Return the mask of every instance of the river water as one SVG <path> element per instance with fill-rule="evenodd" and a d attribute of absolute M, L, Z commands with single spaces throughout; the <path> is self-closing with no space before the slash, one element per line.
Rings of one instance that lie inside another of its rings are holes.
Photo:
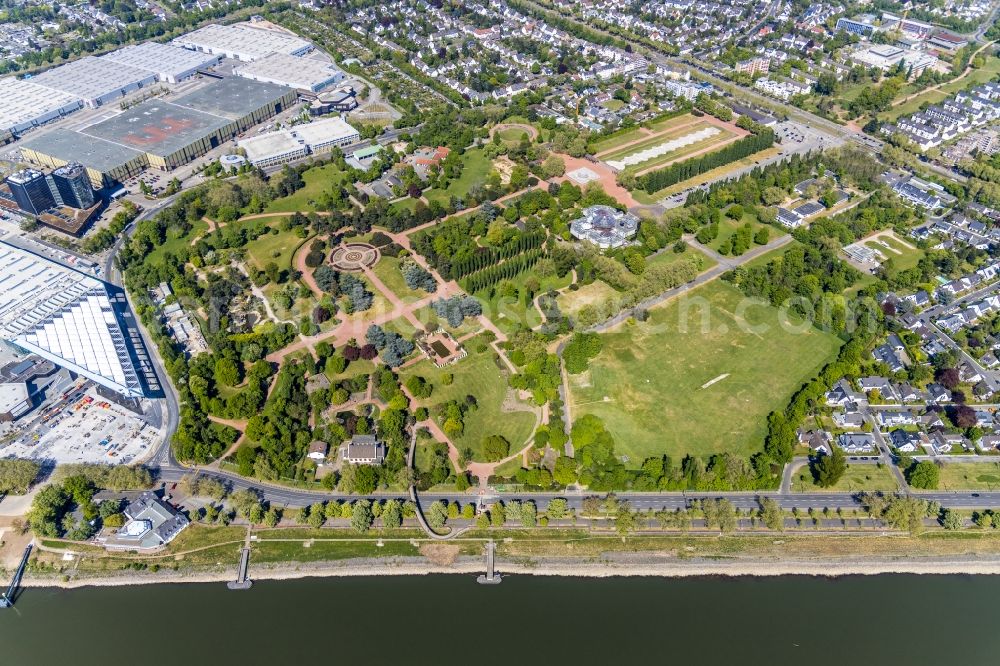
<path fill-rule="evenodd" d="M 0 665 L 11 666 L 223 665 L 228 664 L 279 666 L 322 663 L 367 666 L 386 664 L 553 665 L 684 664 L 849 666 L 874 665 L 994 666 L 1000 663 L 1000 632 L 995 628 L 1000 576 L 884 576 L 829 579 L 802 577 L 719 579 L 668 579 L 646 578 L 587 579 L 510 576 L 499 586 L 480 586 L 468 575 L 259 581 L 250 591 L 230 592 L 224 584 L 164 585 L 70 590 L 30 588 L 23 591 L 15 610 L 0 610 Z"/>

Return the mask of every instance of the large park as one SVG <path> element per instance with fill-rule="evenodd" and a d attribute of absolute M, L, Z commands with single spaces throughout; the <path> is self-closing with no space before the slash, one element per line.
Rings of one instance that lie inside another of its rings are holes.
<path fill-rule="evenodd" d="M 837 355 L 843 337 L 819 330 L 758 297 L 749 308 L 736 274 L 764 270 L 791 257 L 809 262 L 808 252 L 775 222 L 769 201 L 797 198 L 791 184 L 814 175 L 815 163 L 805 158 L 772 168 L 769 191 L 732 201 L 743 181 L 670 211 L 637 205 L 626 189 L 632 182 L 726 150 L 765 131 L 708 115 L 671 114 L 629 132 L 584 139 L 573 129 L 514 114 L 491 125 L 479 112 L 463 111 L 426 123 L 419 132 L 380 152 L 364 171 L 339 153 L 265 177 L 250 167 L 216 176 L 140 226 L 121 254 L 127 282 L 185 405 L 173 450 L 184 463 L 221 468 L 267 481 L 361 492 L 409 487 L 465 490 L 499 483 L 545 489 L 572 486 L 602 490 L 704 483 L 680 477 L 670 465 L 697 458 L 709 477 L 720 473 L 718 455 L 743 460 L 744 484 L 771 488 L 778 480 L 767 467 L 748 463 L 763 451 L 771 413 L 784 411 L 793 395 Z M 625 243 L 604 249 L 575 235 L 573 224 L 595 205 L 636 220 Z M 162 286 L 203 335 L 207 351 L 193 354 L 164 324 L 155 297 Z M 350 459 L 348 443 L 373 435 L 387 447 L 375 466 Z M 598 177 L 581 179 L 580 141 Z M 624 167 L 617 183 L 600 175 L 617 163 Z M 379 182 L 391 193 L 377 196 Z"/>

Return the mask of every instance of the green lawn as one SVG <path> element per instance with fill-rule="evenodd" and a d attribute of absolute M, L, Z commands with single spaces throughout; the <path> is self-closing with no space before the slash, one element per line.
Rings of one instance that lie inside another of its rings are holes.
<path fill-rule="evenodd" d="M 263 269 L 269 262 L 273 262 L 281 269 L 290 269 L 294 251 L 305 241 L 292 231 L 281 231 L 275 226 L 281 218 L 277 218 L 269 224 L 275 225 L 270 227 L 270 231 L 247 244 L 246 248 L 248 256 L 259 269 Z"/>
<path fill-rule="evenodd" d="M 395 295 L 405 302 L 417 301 L 429 294 L 421 290 L 410 289 L 406 284 L 399 267 L 401 263 L 400 259 L 383 255 L 372 270 L 376 275 Z"/>
<path fill-rule="evenodd" d="M 768 237 L 769 241 L 774 239 L 783 234 L 777 228 L 758 222 L 756 216 L 746 212 L 739 221 L 734 220 L 726 216 L 723 217 L 719 225 L 719 234 L 716 239 L 709 243 L 710 247 L 717 251 L 730 237 L 736 233 L 737 229 L 747 223 L 751 224 L 753 234 L 756 234 L 762 227 L 768 229 Z M 756 243 L 752 243 L 748 251 L 756 247 Z"/>
<path fill-rule="evenodd" d="M 485 182 L 487 176 L 492 169 L 492 161 L 486 157 L 482 149 L 477 148 L 466 151 L 462 157 L 464 165 L 460 177 L 450 182 L 445 190 L 429 189 L 425 194 L 429 201 L 437 200 L 443 204 L 448 202 L 452 195 L 462 198 L 466 196 L 473 185 Z"/>
<path fill-rule="evenodd" d="M 375 368 L 375 363 L 370 360 L 358 359 L 360 360 L 350 362 L 344 372 L 338 375 L 332 372 L 329 367 L 324 371 L 329 379 L 334 380 L 350 379 L 365 374 L 371 374 Z"/>
<path fill-rule="evenodd" d="M 610 111 L 614 112 L 619 110 L 625 106 L 624 102 L 616 98 L 613 98 L 602 103 L 602 106 Z"/>
<path fill-rule="evenodd" d="M 491 298 L 487 289 L 474 294 L 483 303 L 483 313 L 488 317 L 503 331 L 509 334 L 515 332 L 522 326 L 532 328 L 543 323 L 542 317 L 531 301 L 525 301 L 523 288 L 527 281 L 533 279 L 539 281 L 539 289 L 536 294 L 544 293 L 550 290 L 562 289 L 570 284 L 570 273 L 562 278 L 555 277 L 537 278 L 530 269 L 507 281 L 518 287 L 520 296 L 515 298 L 501 296 L 499 287 Z"/>
<path fill-rule="evenodd" d="M 589 284 L 581 286 L 578 290 L 566 290 L 561 293 L 557 300 L 560 310 L 564 315 L 575 316 L 584 306 L 603 302 L 619 293 L 603 281 L 596 280 Z"/>
<path fill-rule="evenodd" d="M 640 128 L 639 127 L 621 134 L 596 141 L 591 148 L 592 154 L 597 154 L 614 149 L 627 143 L 641 139 L 650 136 L 647 132 Z"/>
<path fill-rule="evenodd" d="M 192 224 L 192 229 L 187 233 L 182 235 L 178 234 L 176 227 L 168 227 L 165 242 L 152 250 L 143 261 L 149 265 L 155 265 L 161 262 L 165 254 L 170 253 L 176 255 L 184 248 L 190 247 L 192 240 L 196 239 L 206 232 L 208 228 L 208 224 L 202 220 L 198 220 Z"/>
<path fill-rule="evenodd" d="M 304 172 L 303 177 L 305 185 L 291 195 L 274 200 L 265 208 L 265 212 L 283 212 L 310 211 L 315 209 L 314 201 L 334 184 L 341 181 L 346 177 L 334 164 L 325 164 L 310 169 Z"/>
<path fill-rule="evenodd" d="M 475 459 L 482 460 L 481 444 L 486 435 L 500 434 L 510 442 L 512 452 L 520 449 L 532 434 L 536 419 L 532 413 L 523 411 L 504 412 L 501 408 L 508 391 L 507 371 L 500 369 L 494 361 L 494 352 L 489 346 L 482 352 L 475 350 L 481 338 L 476 337 L 465 345 L 469 356 L 452 365 L 440 369 L 427 359 L 401 371 L 403 381 L 410 375 L 421 375 L 433 385 L 433 392 L 426 404 L 432 407 L 451 400 L 464 400 L 467 395 L 474 395 L 479 407 L 466 415 L 464 433 L 453 442 L 460 450 L 468 447 L 473 450 Z M 441 378 L 450 372 L 454 378 L 452 385 L 445 386 Z"/>
<path fill-rule="evenodd" d="M 637 189 L 631 192 L 634 198 L 641 204 L 652 205 L 667 197 L 689 188 L 694 187 L 713 181 L 741 168 L 752 167 L 757 163 L 777 155 L 781 149 L 777 147 L 772 147 L 742 159 L 716 168 L 692 178 L 667 187 L 651 194 L 647 193 L 643 190 Z"/>
<path fill-rule="evenodd" d="M 802 467 L 792 481 L 792 492 L 851 492 L 879 490 L 884 491 L 893 491 L 897 489 L 897 483 L 889 467 L 872 464 L 849 464 L 844 476 L 833 486 L 828 488 L 823 488 L 815 484 L 813 476 L 808 467 Z"/>
<path fill-rule="evenodd" d="M 629 456 L 631 466 L 638 466 L 646 456 L 666 453 L 678 459 L 688 453 L 702 455 L 726 451 L 749 455 L 762 447 L 769 412 L 785 407 L 792 393 L 833 357 L 841 342 L 837 338 L 810 328 L 803 331 L 787 330 L 779 325 L 778 309 L 758 304 L 743 308 L 743 294 L 725 282 L 715 281 L 651 311 L 648 322 L 621 326 L 603 336 L 603 352 L 591 362 L 589 371 L 570 377 L 574 418 L 589 412 L 601 417 L 616 439 L 618 452 Z"/>
<path fill-rule="evenodd" d="M 994 491 L 1000 489 L 1000 460 L 995 463 L 954 463 L 950 462 L 939 466 L 940 474 L 938 488 L 942 490 L 977 490 Z"/>
<path fill-rule="evenodd" d="M 507 127 L 496 132 L 496 134 L 504 142 L 515 144 L 520 143 L 521 139 L 529 137 L 529 133 L 525 129 L 514 127 Z"/>
<path fill-rule="evenodd" d="M 734 136 L 732 132 L 718 128 L 720 132 L 715 135 L 649 159 L 637 164 L 628 166 L 627 170 L 635 172 L 661 166 L 728 141 Z M 615 160 L 620 160 L 640 152 L 683 137 L 704 129 L 717 126 L 707 122 L 699 122 L 683 128 L 669 131 L 653 136 L 645 140 L 612 153 L 602 156 L 602 161 Z"/>

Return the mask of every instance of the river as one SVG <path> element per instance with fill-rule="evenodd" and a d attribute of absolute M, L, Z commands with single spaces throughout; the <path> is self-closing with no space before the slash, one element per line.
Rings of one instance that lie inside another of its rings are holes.
<path fill-rule="evenodd" d="M 67 590 L 34 587 L 23 591 L 15 610 L 0 610 L 0 665 L 9 666 L 225 665 L 292 665 L 322 663 L 367 666 L 387 664 L 553 665 L 684 664 L 851 666 L 872 664 L 984 666 L 1000 663 L 1000 634 L 992 626 L 1000 591 L 1000 576 L 884 576 L 826 579 L 805 577 L 710 579 L 611 578 L 589 579 L 510 576 L 499 586 L 478 586 L 472 576 L 450 576 L 307 579 L 257 582 L 251 591 L 229 592 L 224 584 L 161 585 Z"/>

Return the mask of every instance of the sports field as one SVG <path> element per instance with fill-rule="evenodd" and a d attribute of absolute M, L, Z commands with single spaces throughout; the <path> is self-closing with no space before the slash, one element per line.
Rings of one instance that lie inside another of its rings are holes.
<path fill-rule="evenodd" d="M 742 293 L 726 283 L 715 281 L 663 306 L 651 310 L 648 322 L 623 325 L 603 335 L 603 350 L 585 373 L 570 377 L 573 419 L 590 412 L 602 418 L 615 438 L 617 452 L 627 455 L 633 467 L 650 455 L 668 454 L 679 458 L 688 453 L 700 455 L 729 451 L 746 456 L 762 448 L 768 412 L 785 406 L 793 393 L 834 356 L 841 343 L 836 337 L 811 328 L 797 331 L 780 326 L 778 309 L 764 305 L 744 305 Z"/>

